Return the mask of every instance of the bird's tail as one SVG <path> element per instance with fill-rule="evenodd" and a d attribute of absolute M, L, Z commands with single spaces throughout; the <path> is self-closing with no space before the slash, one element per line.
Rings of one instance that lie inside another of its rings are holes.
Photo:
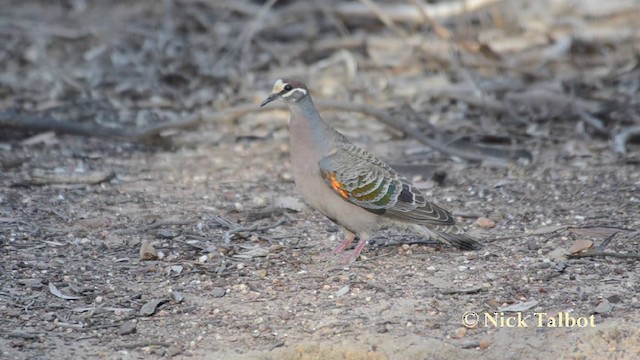
<path fill-rule="evenodd" d="M 445 242 L 464 250 L 478 250 L 482 248 L 482 244 L 477 241 L 468 235 L 463 233 L 454 234 L 452 233 L 444 233 L 436 232 L 436 235 L 445 240 Z"/>
<path fill-rule="evenodd" d="M 454 225 L 442 226 L 444 225 L 435 226 L 433 230 L 419 225 L 414 225 L 412 228 L 418 233 L 432 240 L 436 240 L 464 250 L 479 250 L 484 246 L 480 243 L 470 236 L 464 233 L 461 229 Z"/>

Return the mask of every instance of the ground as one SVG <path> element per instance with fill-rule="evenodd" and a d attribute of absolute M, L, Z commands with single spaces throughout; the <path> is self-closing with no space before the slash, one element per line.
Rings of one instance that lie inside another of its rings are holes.
<path fill-rule="evenodd" d="M 390 233 L 378 234 L 356 263 L 346 264 L 329 252 L 342 241 L 336 225 L 302 203 L 293 183 L 288 160 L 287 111 L 274 110 L 221 120 L 170 134 L 172 147 L 41 132 L 4 131 L 0 145 L 0 327 L 0 359 L 86 358 L 309 359 L 492 359 L 503 358 L 632 359 L 640 357 L 640 261 L 640 176 L 637 145 L 630 144 L 626 157 L 613 152 L 608 138 L 576 131 L 577 126 L 551 124 L 553 136 L 515 138 L 534 155 L 531 163 L 499 165 L 469 161 L 428 150 L 412 137 L 405 137 L 376 120 L 353 113 L 323 111 L 327 120 L 363 147 L 392 164 L 413 165 L 406 173 L 433 201 L 452 210 L 465 228 L 486 246 L 480 251 L 467 252 Z M 65 52 L 95 40 L 77 39 L 69 46 L 32 40 L 24 48 L 26 58 L 13 77 L 6 75 L 10 96 L 3 106 L 36 111 L 61 104 L 69 95 L 93 97 L 63 74 L 59 91 L 42 99 L 35 90 L 55 65 L 69 72 L 80 56 L 90 63 L 91 55 Z M 81 17 L 100 25 L 122 19 L 132 3 L 126 2 L 98 14 L 90 2 Z M 262 85 L 245 92 L 237 103 L 258 104 L 270 91 L 271 74 L 263 74 Z M 33 2 L 11 9 L 16 17 L 1 20 L 20 22 L 44 11 Z M 56 3 L 48 10 L 49 28 L 72 37 L 57 18 L 63 12 Z M 52 181 L 63 174 L 104 174 L 104 181 Z M 440 109 L 449 120 L 468 107 L 447 101 Z M 581 320 L 574 326 L 552 326 L 548 319 L 566 316 Z M 341 95 L 318 85 L 310 87 L 317 99 Z M 126 100 L 142 91 L 131 84 L 121 93 L 104 84 Z M 480 115 L 464 117 L 462 128 L 477 129 Z M 139 113 L 123 126 L 145 125 L 150 120 Z M 161 113 L 169 106 L 156 98 L 149 106 Z M 122 77 L 113 87 L 129 81 L 106 67 L 104 77 Z M 454 132 L 460 126 L 445 120 L 437 125 Z M 20 53 L 19 41 L 5 47 L 5 53 Z M 11 81 L 25 74 L 24 89 Z M 492 228 L 477 219 L 486 217 L 497 224 Z M 43 45 L 49 57 L 44 61 L 38 53 Z M 198 2 L 187 2 L 186 9 L 198 9 Z M 36 181 L 40 173 L 47 174 L 45 183 Z M 4 70 L 14 65 L 6 55 Z M 367 100 L 366 92 L 353 102 Z M 66 107 L 83 106 L 76 100 Z M 175 114 L 190 114 L 180 107 Z"/>

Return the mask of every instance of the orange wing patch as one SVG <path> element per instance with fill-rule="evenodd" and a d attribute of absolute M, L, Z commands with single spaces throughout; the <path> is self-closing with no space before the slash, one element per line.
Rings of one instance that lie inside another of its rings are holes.
<path fill-rule="evenodd" d="M 349 194 L 344 189 L 345 185 L 337 180 L 336 177 L 335 172 L 330 172 L 329 175 L 329 180 L 331 185 L 333 189 L 346 199 L 349 199 Z"/>

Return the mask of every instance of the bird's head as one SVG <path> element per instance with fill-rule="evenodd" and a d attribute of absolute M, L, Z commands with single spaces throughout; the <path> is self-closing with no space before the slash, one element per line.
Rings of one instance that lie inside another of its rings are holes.
<path fill-rule="evenodd" d="M 285 79 L 278 79 L 275 83 L 273 87 L 271 95 L 264 100 L 261 104 L 261 107 L 275 100 L 279 99 L 287 103 L 294 103 L 298 102 L 308 96 L 309 94 L 307 87 L 302 83 L 298 81 Z"/>

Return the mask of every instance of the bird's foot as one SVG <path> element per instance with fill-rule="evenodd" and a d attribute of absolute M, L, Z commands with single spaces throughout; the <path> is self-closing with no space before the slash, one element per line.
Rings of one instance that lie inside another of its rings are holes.
<path fill-rule="evenodd" d="M 365 237 L 360 236 L 359 240 L 353 252 L 346 254 L 343 257 L 343 263 L 348 264 L 355 262 L 359 257 L 366 244 L 367 241 Z"/>
<path fill-rule="evenodd" d="M 332 251 L 332 254 L 337 254 L 343 252 L 353 241 L 353 240 L 357 238 L 356 236 L 350 235 L 346 235 L 344 241 L 337 247 Z"/>

